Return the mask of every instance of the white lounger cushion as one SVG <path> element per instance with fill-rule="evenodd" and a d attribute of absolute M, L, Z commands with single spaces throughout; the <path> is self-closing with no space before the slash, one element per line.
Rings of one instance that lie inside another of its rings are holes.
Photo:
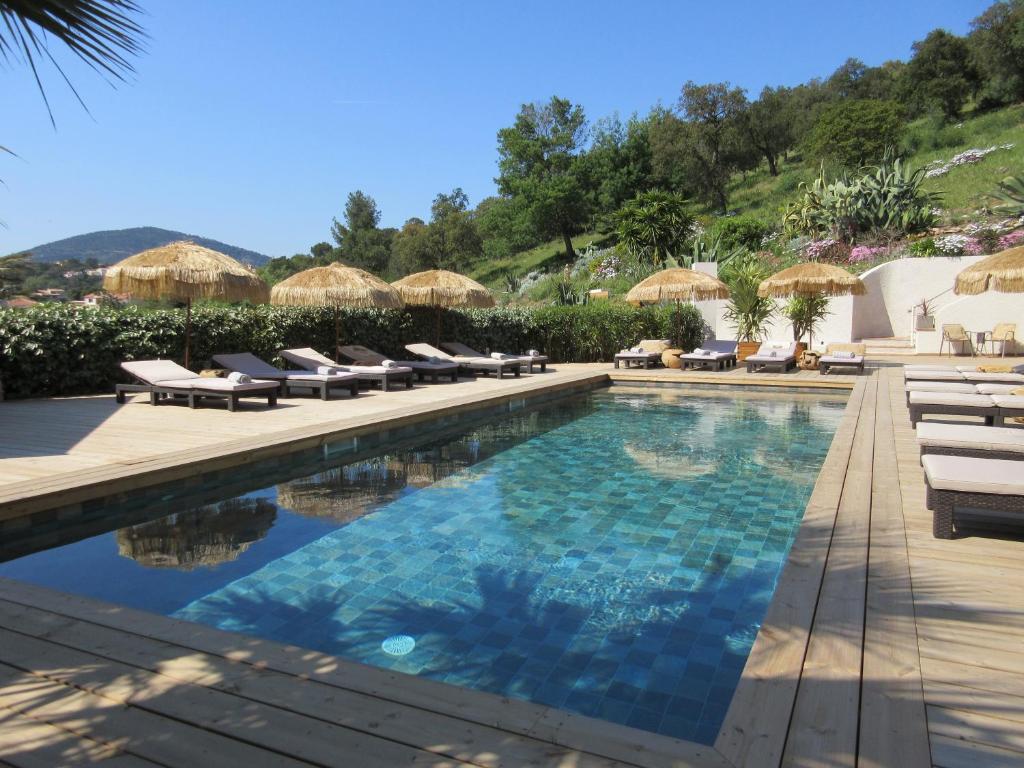
<path fill-rule="evenodd" d="M 390 367 L 382 365 L 347 365 L 337 367 L 336 370 L 358 374 L 362 373 L 367 374 L 400 373 L 412 373 L 412 368 L 398 365 Z"/>
<path fill-rule="evenodd" d="M 995 404 L 994 398 L 988 395 L 910 391 L 910 404 L 937 405 L 944 405 L 966 407 L 993 408 Z M 1024 398 L 1020 398 L 1023 403 Z"/>
<path fill-rule="evenodd" d="M 905 371 L 915 370 L 926 371 L 954 371 L 958 369 L 955 366 L 941 365 L 913 364 L 905 364 L 903 367 Z"/>
<path fill-rule="evenodd" d="M 341 365 L 322 354 L 311 348 L 298 348 L 296 349 L 282 350 L 280 354 L 282 358 L 290 362 L 301 365 L 308 372 L 318 372 L 330 375 L 352 373 L 378 374 L 390 372 L 397 373 L 412 373 L 412 368 L 399 366 L 389 367 L 381 365 Z"/>
<path fill-rule="evenodd" d="M 1022 388 L 1021 384 L 982 383 L 973 385 L 978 393 L 982 394 L 993 395 L 997 394 L 1006 395 Z"/>
<path fill-rule="evenodd" d="M 819 362 L 824 362 L 836 365 L 840 365 L 844 364 L 849 365 L 858 365 L 864 361 L 864 357 L 860 355 L 856 355 L 852 357 L 841 357 L 834 355 L 826 355 L 819 358 Z"/>
<path fill-rule="evenodd" d="M 1015 428 L 1004 428 L 967 424 L 948 424 L 937 422 L 922 422 L 917 425 L 916 431 L 918 443 L 923 446 L 943 447 L 982 450 L 1019 452 L 1024 456 L 1024 430 Z"/>
<path fill-rule="evenodd" d="M 978 394 L 978 389 L 974 384 L 939 381 L 908 381 L 905 386 L 905 391 L 910 392 L 920 391 L 923 392 L 938 392 L 968 394 Z M 991 385 L 980 385 L 983 386 L 993 386 Z"/>
<path fill-rule="evenodd" d="M 254 379 L 246 383 L 236 383 L 224 378 L 201 378 L 187 380 L 192 389 L 219 392 L 235 392 L 265 390 L 279 387 L 278 382 L 258 379 Z M 167 382 L 161 382 L 161 386 L 175 386 Z"/>
<path fill-rule="evenodd" d="M 187 369 L 170 360 L 138 360 L 134 361 L 121 362 L 121 367 L 139 379 L 150 384 L 171 380 L 178 382 L 201 378 L 198 374 Z"/>
<path fill-rule="evenodd" d="M 1022 464 L 1018 461 L 935 455 L 927 455 L 921 458 L 930 487 L 941 490 L 1007 495 L 1024 495 L 1024 474 L 1021 470 Z"/>
<path fill-rule="evenodd" d="M 1024 387 L 1024 375 L 1011 373 L 970 372 L 964 372 L 963 375 L 967 381 L 978 383 L 1017 383 Z"/>
<path fill-rule="evenodd" d="M 331 382 L 347 380 L 357 376 L 351 373 L 341 373 L 326 375 L 304 370 L 280 370 L 249 353 L 238 353 L 236 354 L 214 355 L 213 358 L 216 363 L 232 370 L 243 372 L 255 378 L 260 377 L 276 379 L 286 379 L 290 381 Z"/>
<path fill-rule="evenodd" d="M 965 382 L 963 374 L 955 370 L 945 371 L 930 371 L 904 370 L 905 380 L 936 381 L 946 381 Z"/>
<path fill-rule="evenodd" d="M 1024 396 L 1020 395 L 994 394 L 990 397 L 998 407 L 1013 410 L 1024 410 Z"/>

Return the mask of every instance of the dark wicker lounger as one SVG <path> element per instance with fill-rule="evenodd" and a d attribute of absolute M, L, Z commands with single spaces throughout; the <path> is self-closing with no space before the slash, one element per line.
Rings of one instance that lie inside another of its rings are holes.
<path fill-rule="evenodd" d="M 534 366 L 539 366 L 541 374 L 546 372 L 546 366 L 549 361 L 549 357 L 545 355 L 520 355 L 506 354 L 499 358 L 491 358 L 512 361 L 518 361 L 521 366 L 525 366 L 530 374 L 534 373 Z M 459 342 L 442 342 L 441 347 L 453 355 L 456 360 L 464 358 L 476 359 L 488 357 Z"/>
<path fill-rule="evenodd" d="M 936 538 L 951 539 L 957 526 L 956 509 L 969 510 L 968 514 L 978 514 L 987 520 L 1006 522 L 1024 522 L 1024 475 L 1020 461 L 941 455 L 928 455 L 922 458 L 927 489 L 927 506 L 933 513 L 933 534 Z"/>
<path fill-rule="evenodd" d="M 147 361 L 132 361 L 121 363 L 121 367 L 140 383 L 132 384 L 119 383 L 115 385 L 115 398 L 117 403 L 122 404 L 126 401 L 125 394 L 142 392 L 150 394 L 150 405 L 158 405 L 167 398 L 178 401 L 185 400 L 191 409 L 204 399 L 225 399 L 229 411 L 235 411 L 240 399 L 244 397 L 267 397 L 268 406 L 276 406 L 280 385 L 275 381 L 254 380 L 246 383 L 238 383 L 220 378 L 205 378 L 168 360 Z"/>
<path fill-rule="evenodd" d="M 319 393 L 321 400 L 328 400 L 331 391 L 337 389 L 348 390 L 352 397 L 359 394 L 359 377 L 354 374 L 321 375 L 304 371 L 286 371 L 275 368 L 249 353 L 225 355 L 214 355 L 212 360 L 225 368 L 261 378 L 279 382 L 287 396 L 294 389 L 310 389 Z"/>
<path fill-rule="evenodd" d="M 920 422 L 916 428 L 916 435 L 922 458 L 927 455 L 944 455 L 1024 461 L 1024 429 L 966 424 L 959 424 L 935 422 Z"/>
<path fill-rule="evenodd" d="M 429 378 L 431 382 L 436 383 L 442 378 L 446 378 L 453 382 L 458 382 L 459 368 L 458 363 L 432 363 L 421 360 L 401 360 L 396 362 L 400 367 L 410 367 L 421 382 Z M 380 365 L 388 358 L 384 355 L 360 345 L 347 345 L 339 348 L 339 353 L 356 364 L 365 365 Z"/>
<path fill-rule="evenodd" d="M 736 341 L 720 340 L 707 340 L 698 347 L 702 352 L 695 351 L 678 355 L 682 370 L 708 368 L 717 371 L 736 366 L 737 362 L 736 350 L 738 345 Z"/>
<path fill-rule="evenodd" d="M 411 368 L 400 366 L 389 368 L 382 365 L 342 365 L 311 348 L 296 348 L 280 351 L 279 356 L 288 362 L 298 365 L 308 373 L 341 374 L 351 373 L 357 375 L 361 383 L 365 383 L 369 387 L 377 383 L 383 392 L 389 391 L 393 383 L 403 383 L 407 389 L 413 388 L 414 373 Z"/>
<path fill-rule="evenodd" d="M 999 409 L 991 396 L 987 395 L 910 391 L 909 396 L 909 411 L 911 423 L 916 426 L 925 415 L 964 415 L 982 418 L 985 424 L 991 426 L 1000 415 Z"/>
<path fill-rule="evenodd" d="M 454 362 L 458 364 L 461 371 L 471 374 L 478 374 L 487 375 L 493 372 L 499 380 L 506 374 L 511 373 L 516 377 L 520 376 L 522 364 L 516 360 L 498 360 L 490 358 L 476 358 L 470 359 L 456 358 L 426 343 L 406 344 L 406 349 L 414 354 L 427 360 L 435 359 L 447 362 Z"/>

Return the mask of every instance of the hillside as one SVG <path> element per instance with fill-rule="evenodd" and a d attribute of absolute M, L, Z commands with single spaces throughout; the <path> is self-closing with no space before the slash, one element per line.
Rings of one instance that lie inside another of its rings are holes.
<path fill-rule="evenodd" d="M 1011 174 L 1019 174 L 1024 168 L 1024 105 L 1016 105 L 980 114 L 967 114 L 959 124 L 939 125 L 926 118 L 908 124 L 903 149 L 912 169 L 945 161 L 968 149 L 1014 144 L 1011 149 L 1001 149 L 975 164 L 953 167 L 947 174 L 925 181 L 925 190 L 940 193 L 944 224 L 959 223 L 987 205 L 989 196 L 1000 180 Z M 781 228 L 783 208 L 800 197 L 799 183 L 812 181 L 821 170 L 818 164 L 795 155 L 780 164 L 778 177 L 771 177 L 765 165 L 753 172 L 735 175 L 730 186 L 730 210 L 737 214 L 754 216 L 773 227 Z M 504 290 L 506 274 L 522 277 L 534 270 L 557 273 L 566 263 L 561 239 L 555 239 L 503 260 L 474 264 L 466 272 L 495 290 Z M 573 239 L 575 248 L 580 248 L 592 242 L 598 245 L 608 245 L 609 236 L 589 231 Z M 712 212 L 700 205 L 692 211 L 708 224 L 716 217 Z"/>
<path fill-rule="evenodd" d="M 269 256 L 211 239 L 155 227 L 137 227 L 118 230 L 100 231 L 79 235 L 45 244 L 28 249 L 34 261 L 51 263 L 69 259 L 85 260 L 94 258 L 101 265 L 111 264 L 141 251 L 160 246 L 178 240 L 191 240 L 203 246 L 226 254 L 240 261 L 259 267 L 269 260 Z"/>

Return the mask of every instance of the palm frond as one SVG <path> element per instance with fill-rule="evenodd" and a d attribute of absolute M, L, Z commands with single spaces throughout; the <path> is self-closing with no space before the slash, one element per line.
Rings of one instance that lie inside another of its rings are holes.
<path fill-rule="evenodd" d="M 81 104 L 81 99 L 62 68 L 53 55 L 48 44 L 50 37 L 62 43 L 78 57 L 101 75 L 123 81 L 134 69 L 130 59 L 142 51 L 141 41 L 145 33 L 132 16 L 142 12 L 133 0 L 0 0 L 0 59 L 9 64 L 21 60 L 29 66 L 53 122 L 53 116 L 38 67 L 38 60 L 49 60 Z"/>

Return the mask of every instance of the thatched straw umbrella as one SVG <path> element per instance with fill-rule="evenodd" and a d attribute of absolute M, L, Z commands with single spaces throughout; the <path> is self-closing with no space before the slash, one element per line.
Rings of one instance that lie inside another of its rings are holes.
<path fill-rule="evenodd" d="M 1024 293 L 1024 246 L 1017 246 L 989 256 L 960 272 L 956 277 L 954 290 L 957 295 L 976 295 L 989 290 L 1005 293 Z"/>
<path fill-rule="evenodd" d="M 436 344 L 440 343 L 441 308 L 470 307 L 486 308 L 495 306 L 495 300 L 487 288 L 468 277 L 446 270 L 430 270 L 409 275 L 391 284 L 397 289 L 406 305 L 415 306 L 432 306 L 436 308 Z"/>
<path fill-rule="evenodd" d="M 863 295 L 866 291 L 866 287 L 860 279 L 838 266 L 816 262 L 805 262 L 783 270 L 761 282 L 758 291 L 758 295 L 765 298 L 818 297 L 831 297 L 849 295 Z"/>
<path fill-rule="evenodd" d="M 761 282 L 758 289 L 758 296 L 765 298 L 820 298 L 850 295 L 862 295 L 866 293 L 866 287 L 862 280 L 839 266 L 814 261 L 801 263 L 783 270 Z M 809 344 L 813 342 L 813 336 L 808 332 Z"/>
<path fill-rule="evenodd" d="M 110 268 L 104 277 L 103 289 L 112 293 L 127 293 L 136 298 L 157 300 L 166 299 L 186 302 L 185 368 L 190 365 L 191 304 L 194 299 L 213 298 L 231 302 L 247 300 L 262 304 L 268 300 L 268 289 L 262 279 L 249 267 L 224 254 L 201 246 L 189 241 L 177 241 L 166 245 L 144 251 L 121 261 Z"/>
<path fill-rule="evenodd" d="M 271 290 L 270 299 L 272 304 L 299 306 L 325 306 L 334 308 L 335 334 L 335 355 L 340 345 L 340 322 L 338 308 L 343 307 L 369 307 L 394 309 L 402 307 L 402 298 L 396 289 L 367 271 L 336 262 L 324 267 L 316 267 L 297 273 L 277 284 Z"/>
<path fill-rule="evenodd" d="M 677 331 L 681 323 L 681 301 L 689 302 L 729 298 L 730 292 L 725 283 L 705 273 L 683 268 L 670 268 L 655 273 L 634 286 L 626 295 L 627 302 L 636 305 L 674 301 L 676 307 L 675 314 Z"/>

